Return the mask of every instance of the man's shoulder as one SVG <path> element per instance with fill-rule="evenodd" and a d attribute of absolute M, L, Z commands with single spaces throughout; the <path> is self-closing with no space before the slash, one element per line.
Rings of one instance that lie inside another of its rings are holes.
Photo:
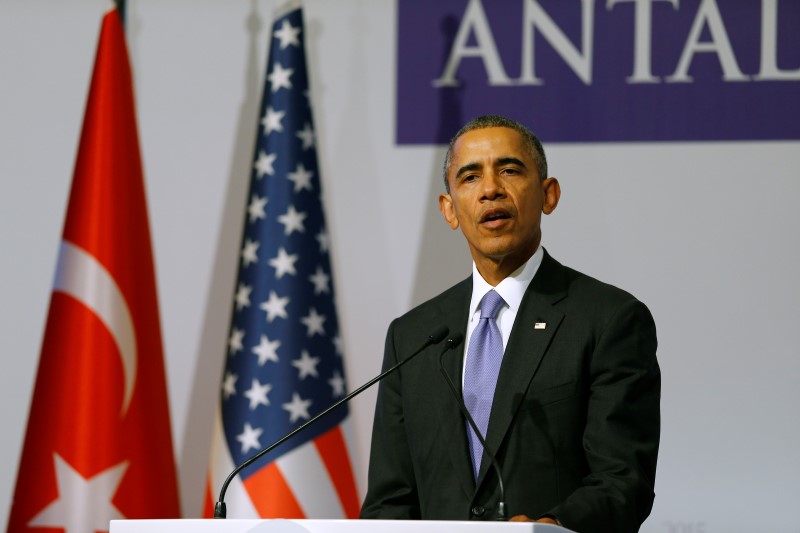
<path fill-rule="evenodd" d="M 572 307 L 581 307 L 590 310 L 598 311 L 603 309 L 612 310 L 633 302 L 641 302 L 631 293 L 617 286 L 594 277 L 578 270 L 562 264 L 546 253 L 541 266 L 531 286 L 532 290 L 546 296 L 551 301 L 559 301 L 561 305 Z"/>
<path fill-rule="evenodd" d="M 609 303 L 616 302 L 622 302 L 637 299 L 634 295 L 624 289 L 569 267 L 563 266 L 564 274 L 567 280 L 568 291 L 572 296 L 576 296 L 592 298 L 598 298 Z"/>
<path fill-rule="evenodd" d="M 620 314 L 635 309 L 647 316 L 651 316 L 648 307 L 629 291 L 574 269 L 557 263 L 564 289 L 564 298 L 554 304 L 565 313 L 580 321 L 587 323 L 604 324 Z"/>
<path fill-rule="evenodd" d="M 463 313 L 466 321 L 466 315 L 472 291 L 472 281 L 470 276 L 447 289 L 441 293 L 418 305 L 394 320 L 393 324 L 397 327 L 411 327 L 415 328 L 426 326 L 435 327 L 442 324 L 453 322 L 453 315 Z"/>

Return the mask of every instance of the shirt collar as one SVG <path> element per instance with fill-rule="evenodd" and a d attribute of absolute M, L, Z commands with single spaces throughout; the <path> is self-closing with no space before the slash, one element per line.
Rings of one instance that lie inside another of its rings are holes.
<path fill-rule="evenodd" d="M 543 249 L 541 244 L 530 258 L 495 287 L 491 286 L 480 274 L 474 262 L 472 274 L 473 286 L 472 296 L 470 304 L 470 316 L 476 313 L 485 294 L 493 289 L 502 297 L 508 307 L 516 313 L 527 289 L 543 260 Z"/>

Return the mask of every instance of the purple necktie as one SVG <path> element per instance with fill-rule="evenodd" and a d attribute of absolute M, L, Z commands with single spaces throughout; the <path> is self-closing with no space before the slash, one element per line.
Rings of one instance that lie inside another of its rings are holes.
<path fill-rule="evenodd" d="M 470 339 L 465 370 L 463 395 L 465 404 L 485 439 L 493 398 L 503 354 L 503 340 L 495 319 L 500 308 L 505 302 L 496 291 L 491 290 L 483 298 L 480 305 L 481 311 L 480 321 L 474 330 Z M 478 438 L 467 423 L 467 430 L 475 478 L 477 479 L 480 468 L 483 448 Z"/>

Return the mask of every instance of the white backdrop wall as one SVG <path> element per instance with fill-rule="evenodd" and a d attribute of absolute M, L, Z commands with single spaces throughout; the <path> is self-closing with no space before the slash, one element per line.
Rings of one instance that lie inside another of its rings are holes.
<path fill-rule="evenodd" d="M 800 439 L 800 361 L 796 340 L 800 311 L 799 249 L 800 142 L 716 143 L 550 144 L 550 172 L 559 178 L 564 192 L 560 206 L 544 223 L 544 245 L 562 262 L 630 290 L 651 307 L 659 329 L 659 357 L 663 374 L 663 432 L 654 510 L 643 530 L 654 532 L 800 531 L 800 455 L 796 447 Z M 213 409 L 217 397 L 272 10 L 278 3 L 270 0 L 129 0 L 128 41 L 134 70 L 141 143 L 153 234 L 175 446 L 184 516 L 199 516 Z M 306 7 L 311 84 L 339 311 L 351 389 L 379 371 L 385 329 L 391 319 L 469 273 L 470 261 L 463 238 L 443 225 L 436 205 L 443 148 L 435 146 L 400 147 L 394 144 L 396 5 L 389 0 L 307 0 Z M 78 140 L 104 0 L 1 0 L 0 7 L 0 342 L 4 366 L 0 376 L 0 523 L 6 524 L 26 422 Z M 363 494 L 374 396 L 373 390 L 353 403 L 352 431 L 358 480 Z"/>

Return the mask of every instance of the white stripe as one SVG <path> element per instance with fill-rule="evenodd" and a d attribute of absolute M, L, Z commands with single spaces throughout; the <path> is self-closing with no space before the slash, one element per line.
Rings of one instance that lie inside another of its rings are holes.
<path fill-rule="evenodd" d="M 136 380 L 137 364 L 137 349 L 134 325 L 126 300 L 119 287 L 108 270 L 91 255 L 80 248 L 66 241 L 62 241 L 54 283 L 53 292 L 62 292 L 71 296 L 89 308 L 104 324 L 113 338 L 119 350 L 123 368 L 125 385 L 122 409 L 122 416 L 127 411 Z"/>
<path fill-rule="evenodd" d="M 329 519 L 346 518 L 345 513 L 337 495 L 335 487 L 313 442 L 309 442 L 282 456 L 276 461 L 277 465 L 307 518 L 320 519 Z"/>
<path fill-rule="evenodd" d="M 219 406 L 216 411 L 214 431 L 212 440 L 210 473 L 212 498 L 215 502 L 225 480 L 235 466 L 224 437 L 221 420 L 221 410 Z M 237 519 L 260 518 L 239 476 L 236 476 L 229 485 L 224 500 L 226 504 L 228 517 Z"/>

